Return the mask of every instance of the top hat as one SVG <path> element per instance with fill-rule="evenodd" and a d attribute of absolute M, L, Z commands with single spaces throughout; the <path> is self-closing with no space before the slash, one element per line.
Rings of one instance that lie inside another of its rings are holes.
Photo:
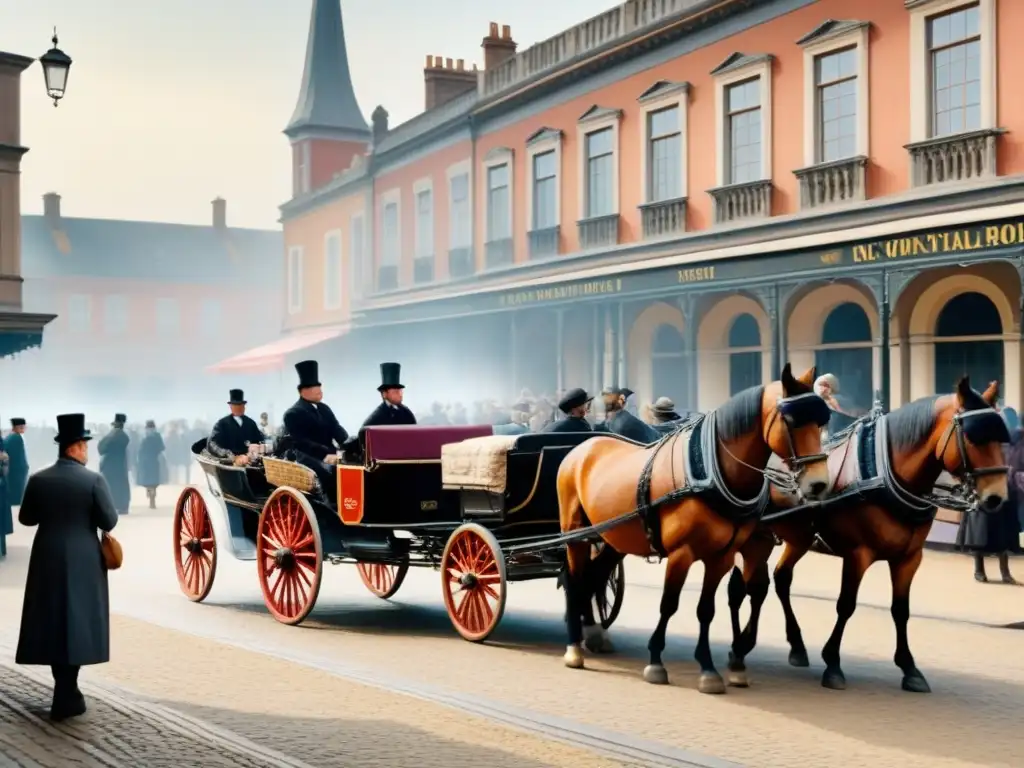
<path fill-rule="evenodd" d="M 155 429 L 156 425 L 154 420 L 147 420 L 145 423 L 145 428 L 150 429 Z"/>
<path fill-rule="evenodd" d="M 12 418 L 10 422 L 12 427 L 25 426 L 27 421 L 23 418 Z"/>
<path fill-rule="evenodd" d="M 662 414 L 675 413 L 675 405 L 674 401 L 667 397 L 659 397 L 652 406 L 651 410 L 656 413 Z"/>
<path fill-rule="evenodd" d="M 387 362 L 380 365 L 382 383 L 378 388 L 379 393 L 389 389 L 404 389 L 404 385 L 400 383 L 401 364 L 392 362 Z"/>
<path fill-rule="evenodd" d="M 558 404 L 559 409 L 567 414 L 573 409 L 584 405 L 592 400 L 586 391 L 581 388 L 572 388 L 561 399 Z"/>
<path fill-rule="evenodd" d="M 70 445 L 82 441 L 87 441 L 92 439 L 90 431 L 85 428 L 85 414 L 62 414 L 57 416 L 57 434 L 53 442 L 63 445 Z"/>
<path fill-rule="evenodd" d="M 229 392 L 229 398 L 228 405 L 244 405 L 248 402 L 244 398 L 244 392 L 240 389 L 231 389 Z"/>
<path fill-rule="evenodd" d="M 313 360 L 308 360 L 294 364 L 299 377 L 298 389 L 321 386 L 321 382 L 319 381 L 318 362 Z"/>
<path fill-rule="evenodd" d="M 127 418 L 125 414 L 117 413 L 114 418 L 113 424 L 118 426 L 122 426 L 126 424 Z"/>

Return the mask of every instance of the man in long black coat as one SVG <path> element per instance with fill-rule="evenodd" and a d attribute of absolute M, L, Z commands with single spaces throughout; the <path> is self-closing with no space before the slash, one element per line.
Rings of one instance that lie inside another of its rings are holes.
<path fill-rule="evenodd" d="M 322 401 L 323 395 L 316 361 L 303 361 L 295 365 L 299 378 L 298 390 L 300 399 L 285 411 L 283 418 L 285 434 L 283 446 L 294 453 L 297 461 L 315 471 L 324 490 L 331 495 L 335 490 L 334 473 L 338 452 L 348 439 L 348 433 L 340 424 L 330 408 Z"/>
<path fill-rule="evenodd" d="M 362 425 L 363 428 L 370 426 L 415 425 L 417 421 L 411 410 L 403 404 L 404 386 L 401 382 L 401 367 L 399 363 L 387 362 L 380 365 L 382 382 L 378 388 L 382 401 L 367 418 Z"/>
<path fill-rule="evenodd" d="M 130 508 L 131 496 L 131 489 L 129 477 L 129 451 L 130 439 L 125 430 L 126 418 L 125 414 L 116 414 L 110 430 L 99 442 L 97 447 L 100 455 L 100 471 L 107 483 L 113 498 L 115 507 L 119 514 L 127 514 Z"/>
<path fill-rule="evenodd" d="M 656 430 L 625 410 L 626 390 L 615 388 L 607 388 L 602 392 L 605 408 L 605 421 L 595 427 L 595 431 L 610 432 L 640 443 L 648 444 L 658 441 L 662 435 Z"/>
<path fill-rule="evenodd" d="M 83 714 L 87 708 L 77 684 L 80 666 L 109 662 L 109 600 L 107 576 L 97 531 L 112 531 L 119 517 L 104 477 L 87 469 L 89 434 L 83 413 L 57 416 L 59 457 L 56 463 L 30 477 L 19 512 L 19 522 L 27 526 L 39 526 L 31 551 L 16 658 L 18 664 L 50 666 L 55 682 L 50 718 L 60 720 Z"/>
<path fill-rule="evenodd" d="M 593 431 L 586 417 L 592 398 L 586 391 L 580 388 L 574 388 L 565 393 L 559 402 L 558 407 L 566 416 L 566 418 L 548 423 L 542 431 L 559 433 L 566 432 L 589 432 Z"/>
<path fill-rule="evenodd" d="M 9 463 L 7 483 L 8 493 L 8 502 L 13 506 L 20 506 L 30 469 L 23 436 L 26 429 L 26 421 L 22 418 L 11 418 L 12 431 L 4 440 L 4 449 L 8 455 Z"/>
<path fill-rule="evenodd" d="M 246 404 L 243 389 L 232 389 L 229 393 L 229 402 L 230 414 L 217 421 L 212 429 L 206 448 L 211 454 L 220 458 L 231 460 L 235 465 L 242 466 L 249 463 L 249 445 L 264 443 L 265 436 L 255 421 L 245 414 Z"/>

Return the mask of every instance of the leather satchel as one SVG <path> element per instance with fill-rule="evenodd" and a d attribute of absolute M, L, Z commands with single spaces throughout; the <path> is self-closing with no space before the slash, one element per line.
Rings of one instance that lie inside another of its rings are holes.
<path fill-rule="evenodd" d="M 101 550 L 105 567 L 108 570 L 117 570 L 122 566 L 123 560 L 123 550 L 120 542 L 109 533 L 104 532 L 101 537 Z"/>

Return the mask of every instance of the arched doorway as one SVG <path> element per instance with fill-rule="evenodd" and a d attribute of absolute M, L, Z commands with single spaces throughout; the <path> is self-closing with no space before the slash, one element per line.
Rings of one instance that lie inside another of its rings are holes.
<path fill-rule="evenodd" d="M 856 303 L 844 302 L 835 307 L 826 318 L 823 329 L 821 342 L 815 353 L 815 363 L 818 375 L 832 373 L 839 381 L 841 398 L 845 407 L 855 413 L 869 411 L 874 401 L 873 382 L 873 343 L 870 321 L 864 309 Z"/>
<path fill-rule="evenodd" d="M 653 395 L 655 399 L 664 396 L 670 397 L 680 407 L 687 401 L 685 389 L 687 381 L 686 372 L 687 363 L 684 340 L 678 329 L 672 325 L 662 323 L 655 331 L 651 348 Z"/>
<path fill-rule="evenodd" d="M 728 336 L 729 356 L 729 377 L 730 397 L 741 391 L 762 383 L 762 372 L 763 352 L 761 348 L 761 336 L 759 324 L 754 316 L 748 313 L 744 313 L 737 316 L 730 327 Z"/>
<path fill-rule="evenodd" d="M 935 327 L 935 385 L 937 392 L 951 391 L 956 381 L 962 376 L 969 375 L 976 390 L 983 391 L 991 380 L 1004 381 L 1004 350 L 1002 321 L 997 307 L 987 296 L 977 292 L 965 292 L 950 299 L 940 311 Z"/>

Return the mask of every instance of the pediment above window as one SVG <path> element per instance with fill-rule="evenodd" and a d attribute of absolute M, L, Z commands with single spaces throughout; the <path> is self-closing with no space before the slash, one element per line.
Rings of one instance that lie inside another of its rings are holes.
<path fill-rule="evenodd" d="M 850 33 L 870 27 L 871 22 L 855 20 L 838 20 L 828 19 L 797 41 L 798 45 L 805 46 L 844 36 Z"/>
<path fill-rule="evenodd" d="M 728 56 L 725 60 L 712 70 L 710 74 L 714 76 L 724 75 L 750 67 L 772 61 L 774 57 L 770 54 L 745 54 L 741 52 L 734 52 Z"/>
<path fill-rule="evenodd" d="M 531 146 L 544 143 L 556 143 L 561 140 L 563 133 L 560 129 L 545 127 L 542 128 L 530 135 L 526 141 L 526 146 Z"/>
<path fill-rule="evenodd" d="M 510 147 L 501 146 L 499 147 L 495 147 L 488 151 L 484 157 L 484 162 L 500 161 L 511 158 L 513 155 L 513 151 Z"/>
<path fill-rule="evenodd" d="M 684 94 L 688 93 L 690 86 L 689 82 L 681 81 L 683 82 L 665 80 L 661 80 L 651 86 L 638 97 L 638 103 L 645 103 L 662 99 L 670 96 Z"/>
<path fill-rule="evenodd" d="M 606 121 L 621 119 L 623 112 L 621 109 L 616 109 L 601 107 L 595 104 L 580 116 L 577 123 L 582 124 Z"/>

